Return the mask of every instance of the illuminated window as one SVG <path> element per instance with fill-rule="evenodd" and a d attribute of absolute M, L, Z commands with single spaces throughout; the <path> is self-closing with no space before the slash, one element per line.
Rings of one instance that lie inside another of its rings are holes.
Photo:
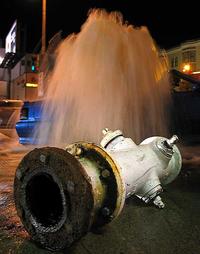
<path fill-rule="evenodd" d="M 186 50 L 188 51 L 184 51 L 182 54 L 183 62 L 196 62 L 196 50 Z"/>

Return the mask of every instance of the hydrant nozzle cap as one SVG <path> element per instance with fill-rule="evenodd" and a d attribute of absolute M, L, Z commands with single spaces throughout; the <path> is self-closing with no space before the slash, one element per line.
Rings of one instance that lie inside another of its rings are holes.
<path fill-rule="evenodd" d="M 104 135 L 104 136 L 101 142 L 100 141 L 101 146 L 105 148 L 108 144 L 109 143 L 114 139 L 119 136 L 123 136 L 122 132 L 119 130 L 111 131 L 107 128 L 106 128 L 102 130 L 102 132 Z"/>
<path fill-rule="evenodd" d="M 109 129 L 108 128 L 104 128 L 102 131 L 103 135 L 106 135 L 109 131 Z"/>
<path fill-rule="evenodd" d="M 173 147 L 173 145 L 177 143 L 179 139 L 177 135 L 173 135 L 170 139 L 167 140 L 168 145 L 171 147 Z"/>

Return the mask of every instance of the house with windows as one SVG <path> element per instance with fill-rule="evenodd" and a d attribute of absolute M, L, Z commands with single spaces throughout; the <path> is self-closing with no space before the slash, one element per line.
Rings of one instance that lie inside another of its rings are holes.
<path fill-rule="evenodd" d="M 168 57 L 170 68 L 187 74 L 191 74 L 195 76 L 200 79 L 200 40 L 192 40 L 181 43 L 179 46 L 171 48 L 167 50 L 166 51 Z"/>

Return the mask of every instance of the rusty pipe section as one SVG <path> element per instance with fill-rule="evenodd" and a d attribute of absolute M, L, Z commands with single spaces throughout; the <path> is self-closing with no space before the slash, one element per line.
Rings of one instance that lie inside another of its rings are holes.
<path fill-rule="evenodd" d="M 104 137 L 100 146 L 92 143 L 80 142 L 68 145 L 65 150 L 53 147 L 46 147 L 33 150 L 24 157 L 17 168 L 14 183 L 14 189 L 15 203 L 19 217 L 34 241 L 51 250 L 59 250 L 70 246 L 92 229 L 109 223 L 119 215 L 124 205 L 125 199 L 133 194 L 136 195 L 146 202 L 152 201 L 159 207 L 164 206 L 159 196 L 162 189 L 161 184 L 166 184 L 172 181 L 179 173 L 181 166 L 181 157 L 177 147 L 174 144 L 177 138 L 168 139 L 157 137 L 147 139 L 138 146 L 130 139 L 125 138 L 119 130 L 113 132 L 104 129 Z"/>
<path fill-rule="evenodd" d="M 24 157 L 17 168 L 14 183 L 14 195 L 17 212 L 24 226 L 34 241 L 51 250 L 59 250 L 70 246 L 89 231 L 96 227 L 102 226 L 110 222 L 117 217 L 123 207 L 125 199 L 125 189 L 124 182 L 120 174 L 120 170 L 111 157 L 103 148 L 94 144 L 82 142 L 67 146 L 67 150 L 51 147 L 46 147 L 33 150 Z"/>

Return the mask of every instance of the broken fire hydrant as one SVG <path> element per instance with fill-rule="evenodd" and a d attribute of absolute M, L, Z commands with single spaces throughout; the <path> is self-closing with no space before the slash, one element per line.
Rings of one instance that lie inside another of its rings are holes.
<path fill-rule="evenodd" d="M 162 137 L 152 137 L 145 140 L 138 146 L 129 138 L 125 138 L 120 130 L 112 132 L 104 129 L 104 137 L 100 146 L 92 143 L 79 142 L 67 146 L 66 150 L 53 147 L 47 147 L 36 149 L 30 152 L 23 158 L 16 171 L 14 187 L 15 202 L 18 214 L 23 224 L 33 239 L 47 249 L 56 250 L 63 249 L 70 246 L 93 228 L 105 225 L 117 217 L 120 213 L 124 205 L 125 199 L 134 194 L 147 203 L 151 201 L 160 208 L 165 207 L 159 195 L 162 191 L 162 185 L 167 184 L 174 180 L 180 171 L 181 167 L 181 155 L 176 145 L 177 137 L 173 136 L 170 140 Z"/>

